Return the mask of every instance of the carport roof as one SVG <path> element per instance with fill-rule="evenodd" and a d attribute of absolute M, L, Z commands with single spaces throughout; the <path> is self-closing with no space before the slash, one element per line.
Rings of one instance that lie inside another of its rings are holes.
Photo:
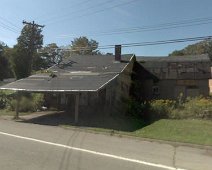
<path fill-rule="evenodd" d="M 100 56 L 102 55 L 94 56 L 83 56 L 79 55 L 77 56 L 73 56 L 63 61 L 59 65 L 55 65 L 48 69 L 48 73 L 44 73 L 33 75 L 31 76 L 0 87 L 0 89 L 4 89 L 21 91 L 38 92 L 68 92 L 89 91 L 97 91 L 102 88 L 107 84 L 118 76 L 126 67 L 131 60 L 134 55 L 122 55 L 122 62 L 114 62 L 114 56 Z"/>

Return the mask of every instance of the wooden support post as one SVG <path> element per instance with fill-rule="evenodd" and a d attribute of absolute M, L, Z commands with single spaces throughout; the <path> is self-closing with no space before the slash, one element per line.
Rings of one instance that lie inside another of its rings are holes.
<path fill-rule="evenodd" d="M 79 94 L 78 92 L 75 96 L 75 123 L 77 124 L 78 123 L 79 109 Z"/>
<path fill-rule="evenodd" d="M 19 112 L 20 98 L 20 92 L 17 91 L 16 94 L 16 106 L 14 119 L 19 119 Z"/>
<path fill-rule="evenodd" d="M 112 116 L 112 111 L 113 113 L 112 108 L 112 91 L 110 91 L 109 94 L 109 108 L 110 116 Z"/>
<path fill-rule="evenodd" d="M 68 112 L 68 95 L 66 93 L 65 98 L 65 111 Z"/>
<path fill-rule="evenodd" d="M 61 94 L 59 92 L 57 95 L 57 110 L 60 111 L 61 107 L 60 109 L 61 101 Z"/>

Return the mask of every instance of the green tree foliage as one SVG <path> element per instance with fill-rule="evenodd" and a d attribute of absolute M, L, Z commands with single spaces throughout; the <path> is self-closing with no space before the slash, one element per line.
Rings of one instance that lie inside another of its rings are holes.
<path fill-rule="evenodd" d="M 212 41 L 208 41 L 207 50 L 207 52 L 209 56 L 211 61 L 212 61 Z"/>
<path fill-rule="evenodd" d="M 33 60 L 33 71 L 36 71 L 34 72 L 48 68 L 47 66 L 47 62 L 46 61 L 42 56 L 41 54 L 37 53 L 35 55 L 34 53 Z"/>
<path fill-rule="evenodd" d="M 11 65 L 13 69 L 14 74 L 17 80 L 18 79 L 19 79 L 27 77 L 31 74 L 31 69 L 29 68 L 30 62 L 28 54 L 28 51 L 25 49 L 18 47 L 14 47 L 12 54 Z"/>
<path fill-rule="evenodd" d="M 0 43 L 0 81 L 1 81 L 6 78 L 11 77 L 12 77 L 9 61 L 9 55 L 8 57 L 7 52 L 9 49 L 4 43 Z"/>
<path fill-rule="evenodd" d="M 94 55 L 99 54 L 99 51 L 97 50 L 98 46 L 99 43 L 96 41 L 91 39 L 90 41 L 87 37 L 81 36 L 83 37 L 75 38 L 71 43 L 71 49 L 73 54 L 88 55 Z"/>
<path fill-rule="evenodd" d="M 42 57 L 45 61 L 46 65 L 46 67 L 49 67 L 60 62 L 62 59 L 63 53 L 62 55 L 62 50 L 60 50 L 56 43 L 52 43 L 47 45 L 40 51 Z"/>
<path fill-rule="evenodd" d="M 177 50 L 173 51 L 170 55 L 169 53 L 169 56 L 181 56 L 185 55 L 183 51 L 184 50 Z"/>
<path fill-rule="evenodd" d="M 172 53 L 168 55 L 171 56 L 176 56 L 191 55 L 207 54 L 209 54 L 209 57 L 210 55 L 212 59 L 212 40 L 205 40 L 200 42 L 199 42 L 188 46 L 181 50 L 176 50 L 172 52 Z"/>
<path fill-rule="evenodd" d="M 17 40 L 18 42 L 16 46 L 15 44 L 14 50 L 12 56 L 12 67 L 14 72 L 17 79 L 23 78 L 28 76 L 32 73 L 33 65 L 34 65 L 33 62 L 37 60 L 38 55 L 37 54 L 37 50 L 41 48 L 43 43 L 43 35 L 41 34 L 42 30 L 42 29 L 35 25 L 25 25 L 22 30 L 20 35 Z"/>
<path fill-rule="evenodd" d="M 0 81 L 4 81 L 3 80 L 6 76 L 7 74 L 5 68 L 6 68 L 8 64 L 8 61 L 1 53 L 0 51 Z"/>
<path fill-rule="evenodd" d="M 29 52 L 34 53 L 36 50 L 41 48 L 43 43 L 43 35 L 41 34 L 42 30 L 42 29 L 37 26 L 29 25 L 25 25 L 22 30 L 20 35 L 17 40 L 18 42 L 18 46 L 20 46 L 28 50 Z"/>
<path fill-rule="evenodd" d="M 38 110 L 40 110 L 43 105 L 44 101 L 44 95 L 39 93 L 30 93 L 22 92 L 21 96 L 19 96 L 19 111 L 22 112 L 34 112 Z M 14 97 L 9 100 L 6 101 L 6 107 L 8 110 L 15 111 L 16 109 L 17 100 Z M 15 116 L 19 117 L 18 115 Z M 1 92 L 0 95 L 1 97 Z"/>

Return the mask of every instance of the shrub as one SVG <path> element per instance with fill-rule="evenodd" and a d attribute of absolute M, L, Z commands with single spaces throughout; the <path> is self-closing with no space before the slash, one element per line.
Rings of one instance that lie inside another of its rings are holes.
<path fill-rule="evenodd" d="M 14 91 L 6 90 L 0 90 L 0 109 L 5 109 L 7 106 L 8 102 L 10 99 L 10 97 L 11 99 L 14 93 Z"/>
<path fill-rule="evenodd" d="M 35 93 L 33 94 L 23 94 L 21 97 L 19 105 L 19 111 L 24 112 L 32 112 L 36 111 L 40 109 L 43 103 L 44 99 L 43 94 L 39 94 Z M 12 99 L 7 103 L 8 107 L 6 107 L 10 110 L 14 111 L 16 109 L 16 105 L 17 103 L 16 99 Z"/>
<path fill-rule="evenodd" d="M 5 93 L 3 92 L 5 91 L 0 91 L 0 109 L 4 109 L 6 106 L 7 101 L 7 97 Z"/>
<path fill-rule="evenodd" d="M 192 118 L 205 118 L 209 119 L 212 118 L 212 100 L 208 98 L 204 98 L 200 96 L 200 97 L 191 98 L 187 98 L 187 100 L 181 106 L 174 110 L 171 114 L 171 118 L 179 119 Z"/>
<path fill-rule="evenodd" d="M 150 105 L 149 115 L 151 120 L 159 119 L 164 118 L 168 118 L 170 117 L 170 113 L 175 109 L 176 105 L 176 101 L 172 100 L 166 100 L 160 99 L 162 100 L 156 100 L 150 101 L 149 105 Z"/>
<path fill-rule="evenodd" d="M 142 118 L 146 121 L 153 121 L 159 119 L 204 119 L 212 119 L 212 99 L 210 98 L 197 97 L 193 98 L 188 98 L 184 101 L 182 100 L 182 96 L 180 96 L 177 101 L 173 100 L 164 100 L 162 99 L 158 100 L 154 100 L 147 102 L 140 102 L 131 99 L 127 101 L 127 111 L 128 115 L 129 115 Z"/>
<path fill-rule="evenodd" d="M 35 108 L 35 110 L 41 109 L 42 105 L 43 107 L 44 99 L 44 95 L 39 93 L 33 93 L 32 96 Z"/>
<path fill-rule="evenodd" d="M 126 108 L 128 116 L 129 115 L 135 117 L 145 118 L 147 114 L 149 105 L 148 104 L 147 102 L 141 102 L 137 101 L 134 99 L 130 99 L 124 102 L 126 102 L 126 107 L 128 108 Z"/>

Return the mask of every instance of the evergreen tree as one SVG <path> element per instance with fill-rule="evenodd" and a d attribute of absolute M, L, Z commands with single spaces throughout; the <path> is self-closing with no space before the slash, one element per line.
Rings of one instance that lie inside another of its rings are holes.
<path fill-rule="evenodd" d="M 23 78 L 28 76 L 31 75 L 33 68 L 33 62 L 35 59 L 37 55 L 37 50 L 41 48 L 43 43 L 43 35 L 41 34 L 42 30 L 41 28 L 36 25 L 31 25 L 29 24 L 24 26 L 21 32 L 21 34 L 18 38 L 17 41 L 18 41 L 17 45 L 14 46 L 13 56 L 11 62 L 12 60 L 12 67 L 14 72 L 17 79 Z"/>

